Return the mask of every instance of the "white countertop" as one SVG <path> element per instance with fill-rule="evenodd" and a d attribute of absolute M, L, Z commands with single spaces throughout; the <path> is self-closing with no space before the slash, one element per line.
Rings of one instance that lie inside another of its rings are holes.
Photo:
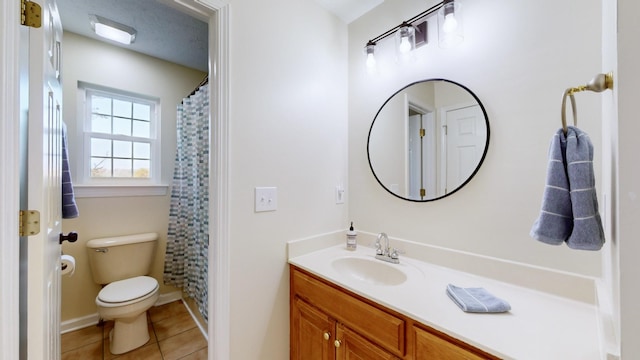
<path fill-rule="evenodd" d="M 584 360 L 601 359 L 596 307 L 588 304 L 439 266 L 402 256 L 398 265 L 388 264 L 403 271 L 407 276 L 407 281 L 396 286 L 376 285 L 339 273 L 332 265 L 332 260 L 344 257 L 374 257 L 374 249 L 361 246 L 355 251 L 348 251 L 343 244 L 288 259 L 290 263 L 349 290 L 490 353 L 505 359 Z M 508 313 L 492 314 L 464 313 L 446 294 L 447 283 L 462 287 L 483 287 L 494 295 L 509 302 L 512 309 Z"/>

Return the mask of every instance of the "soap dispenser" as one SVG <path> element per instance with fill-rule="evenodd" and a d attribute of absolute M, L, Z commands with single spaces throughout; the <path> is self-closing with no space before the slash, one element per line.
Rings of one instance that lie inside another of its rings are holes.
<path fill-rule="evenodd" d="M 353 222 L 351 222 L 350 227 L 346 234 L 346 246 L 347 250 L 352 250 L 350 251 L 356 250 L 357 246 L 357 238 L 356 240 L 357 235 L 356 231 L 355 231 L 353 226 Z"/>

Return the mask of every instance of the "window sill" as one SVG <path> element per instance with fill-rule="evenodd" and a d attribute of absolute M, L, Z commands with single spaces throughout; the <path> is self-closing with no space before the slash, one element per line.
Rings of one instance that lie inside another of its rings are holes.
<path fill-rule="evenodd" d="M 88 198 L 111 197 L 151 196 L 165 196 L 168 192 L 168 185 L 133 185 L 129 186 L 125 185 L 74 185 L 74 194 L 76 198 Z"/>

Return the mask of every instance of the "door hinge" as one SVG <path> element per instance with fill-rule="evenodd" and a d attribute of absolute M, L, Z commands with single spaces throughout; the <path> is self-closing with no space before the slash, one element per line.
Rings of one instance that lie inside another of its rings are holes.
<path fill-rule="evenodd" d="M 448 135 L 448 127 L 447 125 L 443 125 L 442 127 L 444 131 L 444 135 Z"/>
<path fill-rule="evenodd" d="M 426 134 L 426 130 L 423 128 L 421 128 L 420 131 L 420 137 L 423 138 Z"/>
<path fill-rule="evenodd" d="M 28 236 L 37 235 L 40 231 L 40 215 L 39 211 L 33 210 L 20 210 L 19 215 L 19 236 Z"/>
<path fill-rule="evenodd" d="M 36 28 L 40 28 L 42 24 L 42 9 L 40 5 L 34 2 L 26 0 L 21 0 L 21 24 L 26 26 Z"/>
<path fill-rule="evenodd" d="M 426 195 L 426 190 L 423 188 L 421 188 L 420 191 L 420 195 L 423 199 Z"/>

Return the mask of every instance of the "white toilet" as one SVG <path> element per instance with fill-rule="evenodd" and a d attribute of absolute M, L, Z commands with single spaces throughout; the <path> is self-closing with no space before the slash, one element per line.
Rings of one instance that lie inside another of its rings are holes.
<path fill-rule="evenodd" d="M 156 279 L 145 275 L 150 272 L 158 236 L 155 232 L 132 235 L 89 240 L 87 244 L 90 265 L 94 281 L 98 284 L 105 285 L 96 298 L 98 313 L 103 320 L 114 320 L 114 327 L 110 334 L 110 350 L 112 354 L 122 354 L 144 345 L 149 339 L 146 311 L 155 304 L 158 298 L 158 283 Z"/>

